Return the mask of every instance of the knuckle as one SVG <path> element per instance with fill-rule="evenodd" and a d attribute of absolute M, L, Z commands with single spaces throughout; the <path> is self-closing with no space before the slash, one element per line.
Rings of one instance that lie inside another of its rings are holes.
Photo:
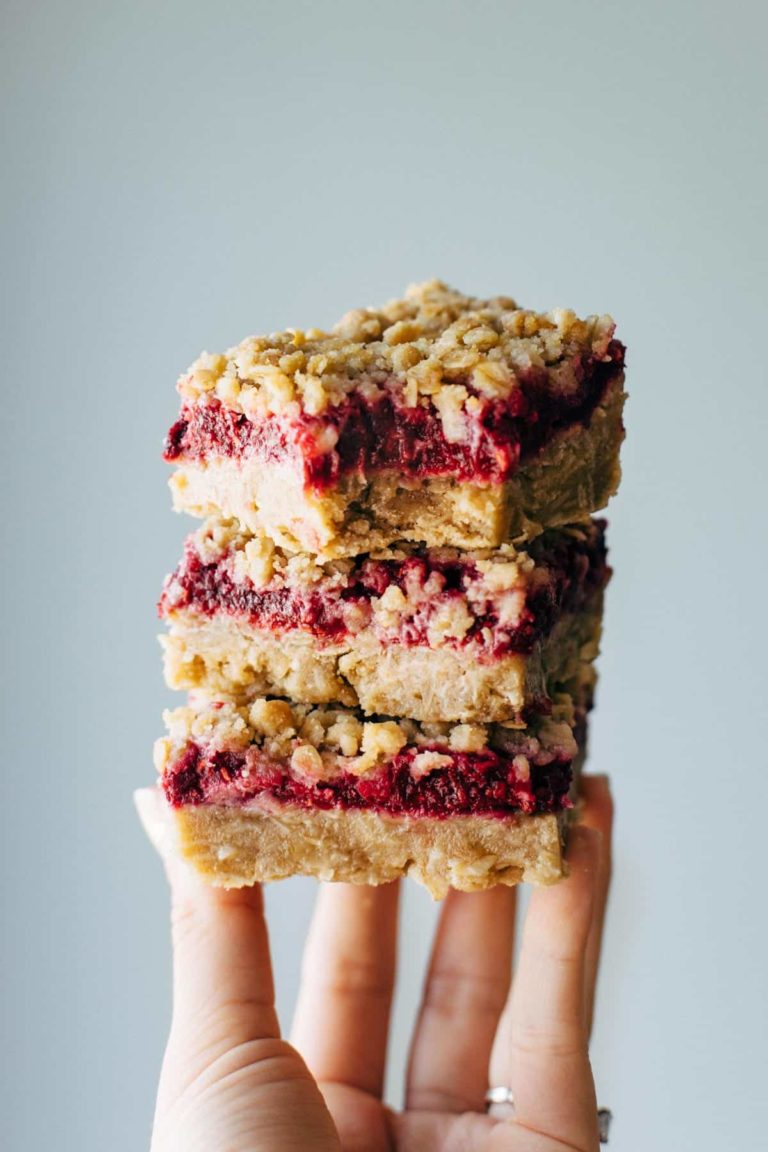
<path fill-rule="evenodd" d="M 511 1042 L 512 1051 L 519 1056 L 545 1056 L 558 1059 L 568 1059 L 588 1057 L 588 1039 L 583 1024 L 562 1022 L 555 1028 L 539 1027 L 527 1025 L 516 1029 Z"/>
<path fill-rule="evenodd" d="M 385 998 L 392 994 L 393 980 L 390 974 L 382 969 L 378 962 L 357 957 L 346 957 L 340 962 L 337 972 L 331 975 L 308 974 L 308 980 L 319 985 L 321 991 L 329 995 L 346 997 Z"/>
<path fill-rule="evenodd" d="M 425 1007 L 445 1015 L 454 1015 L 468 1011 L 485 1014 L 498 1014 L 501 1010 L 507 993 L 507 983 L 496 978 L 479 975 L 458 969 L 444 968 L 433 972 L 427 983 L 424 998 Z"/>

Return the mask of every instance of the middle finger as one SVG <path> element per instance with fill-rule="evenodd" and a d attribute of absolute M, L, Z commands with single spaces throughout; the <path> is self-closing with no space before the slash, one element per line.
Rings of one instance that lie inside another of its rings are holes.
<path fill-rule="evenodd" d="M 337 883 L 321 887 L 304 958 L 302 979 L 291 1038 L 317 1080 L 347 1085 L 379 1098 L 383 1090 L 390 1012 L 395 976 L 398 905 L 398 886 L 397 882 L 377 888 Z"/>

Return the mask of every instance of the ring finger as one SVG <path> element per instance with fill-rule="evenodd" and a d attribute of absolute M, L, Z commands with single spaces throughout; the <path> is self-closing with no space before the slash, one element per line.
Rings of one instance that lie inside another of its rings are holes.
<path fill-rule="evenodd" d="M 591 1032 L 605 916 L 612 871 L 612 843 L 613 805 L 608 777 L 603 775 L 582 777 L 581 788 L 584 804 L 582 821 L 585 825 L 596 829 L 602 834 L 600 860 L 596 882 L 595 905 L 587 948 L 585 982 L 587 1031 Z"/>
<path fill-rule="evenodd" d="M 510 984 L 516 900 L 515 889 L 501 886 L 480 893 L 449 892 L 440 918 L 411 1049 L 406 1095 L 406 1109 L 458 1112 L 482 1109 L 487 1082 L 488 1061 L 499 1018 Z"/>

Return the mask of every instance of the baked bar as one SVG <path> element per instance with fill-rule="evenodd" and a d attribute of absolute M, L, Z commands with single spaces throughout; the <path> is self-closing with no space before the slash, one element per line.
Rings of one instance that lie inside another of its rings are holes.
<path fill-rule="evenodd" d="M 586 734 L 585 710 L 565 694 L 554 701 L 550 715 L 535 717 L 525 731 L 503 725 L 418 724 L 411 720 L 368 720 L 353 710 L 291 705 L 285 701 L 261 698 L 248 707 L 223 699 L 201 697 L 190 706 L 165 714 L 169 735 L 157 742 L 155 759 L 181 853 L 214 883 L 233 887 L 300 873 L 377 885 L 407 873 L 424 883 L 435 896 L 444 896 L 449 886 L 470 890 L 523 879 L 546 883 L 562 875 L 561 838 L 576 762 Z"/>
<path fill-rule="evenodd" d="M 171 627 L 164 641 L 166 680 L 172 688 L 200 688 L 237 695 L 245 693 L 287 695 L 297 702 L 360 705 L 367 714 L 380 713 L 429 721 L 524 721 L 526 710 L 542 705 L 552 684 L 561 685 L 577 674 L 581 662 L 596 657 L 601 624 L 602 593 L 608 578 L 603 521 L 545 533 L 526 547 L 470 552 L 403 545 L 368 556 L 316 564 L 310 558 L 286 553 L 264 536 L 242 535 L 236 523 L 211 520 L 187 540 L 183 561 L 166 582 L 158 610 Z"/>
<path fill-rule="evenodd" d="M 178 466 L 171 482 L 176 509 L 238 520 L 249 532 L 264 532 L 285 549 L 332 558 L 370 552 L 403 540 L 463 548 L 495 548 L 509 538 L 582 519 L 606 504 L 618 485 L 623 401 L 623 345 L 613 338 L 614 322 L 605 316 L 581 320 L 565 309 L 541 314 L 518 308 L 511 298 L 477 299 L 457 293 L 436 280 L 410 289 L 403 300 L 347 314 L 331 333 L 291 331 L 249 339 L 222 355 L 203 354 L 178 381 L 183 407 L 166 440 L 165 458 Z"/>

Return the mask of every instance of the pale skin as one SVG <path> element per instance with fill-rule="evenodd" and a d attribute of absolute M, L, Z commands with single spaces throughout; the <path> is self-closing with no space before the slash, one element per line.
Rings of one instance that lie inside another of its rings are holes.
<path fill-rule="evenodd" d="M 584 820 L 571 834 L 568 856 L 571 876 L 551 888 L 534 889 L 523 928 L 519 957 L 511 980 L 517 891 L 502 886 L 476 894 L 451 892 L 443 904 L 412 1038 L 402 1111 L 394 1111 L 382 1102 L 388 1030 L 396 967 L 398 884 L 372 888 L 332 884 L 321 887 L 306 948 L 302 980 L 291 1041 L 282 1038 L 274 1004 L 274 989 L 262 894 L 258 887 L 231 891 L 209 888 L 172 857 L 164 860 L 171 888 L 174 989 L 173 1019 L 160 1078 L 151 1152 L 534 1152 L 596 1152 L 598 1145 L 595 1091 L 588 1050 L 610 869 L 612 806 L 607 778 L 595 776 L 583 778 Z M 489 1085 L 511 1085 L 516 1099 L 515 1116 L 484 1113 L 484 1093 Z M 145 826 L 152 836 L 154 793 L 141 793 L 138 806 Z"/>

